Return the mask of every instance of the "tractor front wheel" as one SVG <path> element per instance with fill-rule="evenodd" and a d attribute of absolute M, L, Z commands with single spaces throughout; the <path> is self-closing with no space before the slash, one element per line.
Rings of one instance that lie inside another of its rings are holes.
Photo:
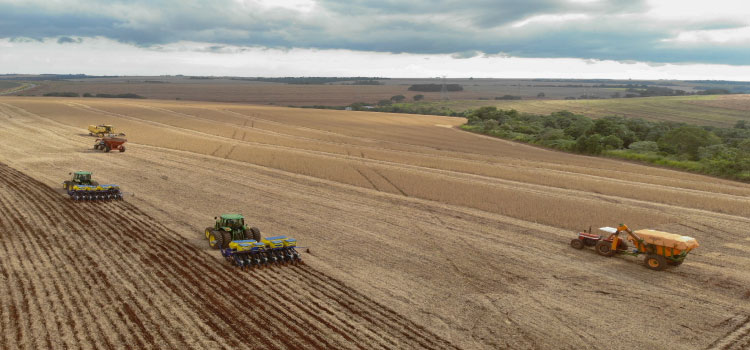
<path fill-rule="evenodd" d="M 611 250 L 611 242 L 605 241 L 603 240 L 596 243 L 595 249 L 599 255 L 610 257 L 614 255 L 615 251 Z"/>
<path fill-rule="evenodd" d="M 644 261 L 647 268 L 657 271 L 660 271 L 665 269 L 667 265 L 667 261 L 663 256 L 655 254 L 649 254 L 645 257 Z"/>
<path fill-rule="evenodd" d="M 584 247 L 584 242 L 580 239 L 576 238 L 571 240 L 570 244 L 573 248 L 578 249 L 583 249 Z"/>
<path fill-rule="evenodd" d="M 208 234 L 208 238 L 209 246 L 214 249 L 218 249 L 223 247 L 223 241 L 221 232 L 213 230 L 211 230 Z"/>

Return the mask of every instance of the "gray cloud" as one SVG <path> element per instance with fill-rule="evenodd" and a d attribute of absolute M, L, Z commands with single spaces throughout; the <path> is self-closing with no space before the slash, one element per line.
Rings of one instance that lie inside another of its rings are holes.
<path fill-rule="evenodd" d="M 5 2 L 0 0 L 0 38 L 58 38 L 58 43 L 73 43 L 80 38 L 100 36 L 143 47 L 152 47 L 180 41 L 206 42 L 215 45 L 205 50 L 220 53 L 237 51 L 226 46 L 256 46 L 276 48 L 302 48 L 343 49 L 400 53 L 449 54 L 458 59 L 499 52 L 517 57 L 566 57 L 603 60 L 663 62 L 689 62 L 746 64 L 750 56 L 750 46 L 682 45 L 664 42 L 680 31 L 736 28 L 747 24 L 734 20 L 715 20 L 655 23 L 644 15 L 649 9 L 643 0 L 628 1 L 606 0 L 591 2 L 572 2 L 560 0 L 479 0 L 467 1 L 387 0 L 317 1 L 311 12 L 259 5 L 255 2 L 224 0 L 209 1 L 145 0 L 47 2 L 39 0 Z"/>

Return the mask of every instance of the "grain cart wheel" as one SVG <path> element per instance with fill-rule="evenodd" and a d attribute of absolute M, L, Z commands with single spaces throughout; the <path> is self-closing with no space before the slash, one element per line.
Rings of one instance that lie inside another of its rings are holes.
<path fill-rule="evenodd" d="M 105 152 L 110 152 L 111 150 L 112 149 L 108 146 L 110 145 L 105 145 L 104 148 Z"/>
<path fill-rule="evenodd" d="M 208 238 L 209 246 L 214 249 L 218 249 L 222 247 L 223 245 L 223 241 L 222 237 L 221 232 L 213 230 L 211 230 L 208 234 Z"/>
<path fill-rule="evenodd" d="M 125 152 L 125 147 L 123 146 L 121 146 L 119 150 L 121 152 Z"/>
<path fill-rule="evenodd" d="M 599 255 L 610 257 L 614 255 L 615 253 L 616 252 L 611 250 L 611 242 L 605 241 L 600 241 L 596 243 L 595 249 Z"/>
<path fill-rule="evenodd" d="M 230 242 L 232 241 L 232 237 L 231 233 L 226 231 L 222 231 L 221 233 L 222 237 L 222 243 L 221 248 L 225 249 L 228 248 Z"/>
<path fill-rule="evenodd" d="M 653 270 L 660 271 L 665 269 L 667 265 L 666 259 L 663 256 L 655 254 L 648 254 L 644 260 L 646 267 Z"/>
<path fill-rule="evenodd" d="M 261 235 L 259 229 L 256 227 L 251 227 L 250 230 L 252 234 L 252 239 L 256 241 L 260 242 L 261 238 Z"/>
<path fill-rule="evenodd" d="M 584 244 L 582 240 L 577 238 L 571 240 L 570 244 L 573 248 L 578 249 L 582 249 L 584 248 Z"/>

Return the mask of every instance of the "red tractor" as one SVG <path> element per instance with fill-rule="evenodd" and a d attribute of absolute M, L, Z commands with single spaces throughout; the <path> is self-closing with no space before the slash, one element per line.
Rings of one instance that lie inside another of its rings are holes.
<path fill-rule="evenodd" d="M 124 143 L 128 141 L 124 138 L 114 137 L 103 137 L 101 138 L 97 138 L 94 147 L 95 150 L 102 150 L 106 152 L 110 152 L 112 150 L 118 150 L 123 153 L 125 150 Z"/>

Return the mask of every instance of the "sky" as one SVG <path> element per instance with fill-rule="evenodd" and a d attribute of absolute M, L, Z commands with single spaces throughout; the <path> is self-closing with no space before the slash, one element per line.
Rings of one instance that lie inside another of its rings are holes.
<path fill-rule="evenodd" d="M 319 76 L 531 78 L 702 79 L 750 81 L 750 2 L 729 0 L 696 1 L 658 0 L 462 0 L 343 0 L 126 0 L 122 1 L 0 0 L 0 73 L 55 73 L 108 75 Z"/>

